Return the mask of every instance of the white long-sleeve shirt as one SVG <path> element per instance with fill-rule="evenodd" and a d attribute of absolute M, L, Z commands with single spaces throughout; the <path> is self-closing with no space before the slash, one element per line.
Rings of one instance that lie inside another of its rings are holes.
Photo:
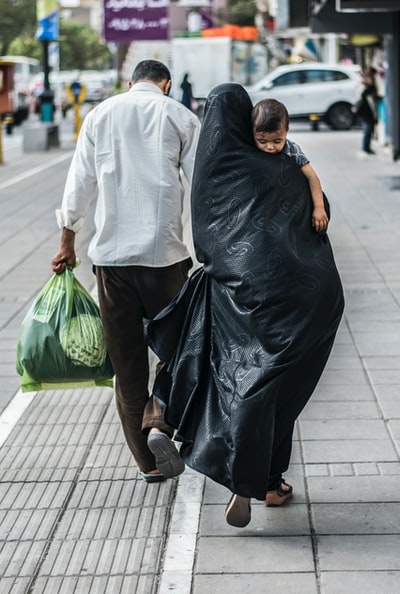
<path fill-rule="evenodd" d="M 105 100 L 85 116 L 67 177 L 61 209 L 56 212 L 58 224 L 77 232 L 82 228 L 90 202 L 95 199 L 95 233 L 87 252 L 93 263 L 100 266 L 124 266 L 137 265 L 153 267 L 167 266 L 183 260 L 190 255 L 183 241 L 182 216 L 184 190 L 181 177 L 181 170 L 190 184 L 191 182 L 200 123 L 197 117 L 175 100 L 165 96 L 156 84 L 141 82 L 133 85 L 129 91 Z"/>

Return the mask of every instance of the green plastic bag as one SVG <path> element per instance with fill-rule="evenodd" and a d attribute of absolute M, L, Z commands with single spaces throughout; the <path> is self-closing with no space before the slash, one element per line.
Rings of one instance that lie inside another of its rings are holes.
<path fill-rule="evenodd" d="M 78 388 L 94 386 L 112 387 L 114 372 L 106 348 L 98 306 L 92 297 L 75 277 L 71 269 L 67 268 L 62 274 L 55 274 L 40 292 L 22 322 L 17 349 L 17 360 L 16 369 L 21 378 L 21 388 L 22 392 L 52 389 Z"/>

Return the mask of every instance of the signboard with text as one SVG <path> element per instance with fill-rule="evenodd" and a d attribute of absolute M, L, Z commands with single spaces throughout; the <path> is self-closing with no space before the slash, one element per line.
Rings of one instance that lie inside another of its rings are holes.
<path fill-rule="evenodd" d="M 145 40 L 167 40 L 169 37 L 169 0 L 104 0 L 104 37 L 105 41 L 119 42 L 127 42 Z"/>

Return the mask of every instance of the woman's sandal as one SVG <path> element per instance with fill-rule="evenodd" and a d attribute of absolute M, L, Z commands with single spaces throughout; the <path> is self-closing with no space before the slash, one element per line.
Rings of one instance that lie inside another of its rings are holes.
<path fill-rule="evenodd" d="M 285 482 L 286 481 L 282 478 L 276 490 L 267 491 L 266 497 L 264 502 L 265 506 L 270 507 L 278 507 L 286 503 L 293 495 L 293 487 Z M 282 489 L 282 485 L 284 485 L 288 488 Z"/>
<path fill-rule="evenodd" d="M 251 518 L 251 513 L 250 498 L 244 497 L 234 494 L 231 498 L 226 508 L 225 513 L 225 518 L 227 523 L 232 526 L 241 528 L 246 526 L 250 522 Z"/>

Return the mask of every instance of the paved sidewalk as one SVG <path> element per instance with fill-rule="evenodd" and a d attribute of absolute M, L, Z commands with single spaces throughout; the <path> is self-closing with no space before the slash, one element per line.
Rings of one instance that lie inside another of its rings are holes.
<path fill-rule="evenodd" d="M 358 154 L 362 132 L 311 131 L 296 124 L 290 137 L 300 143 L 320 176 L 332 207 L 330 236 L 345 289 L 346 303 L 345 314 L 330 361 L 313 397 L 298 421 L 291 466 L 286 478 L 294 487 L 294 501 L 280 510 L 267 508 L 255 501 L 250 525 L 242 530 L 226 525 L 223 512 L 229 497 L 228 491 L 188 469 L 180 478 L 149 486 L 140 479 L 124 442 L 110 389 L 55 391 L 21 395 L 15 369 L 15 348 L 20 324 L 31 301 L 50 276 L 49 260 L 58 247 L 59 232 L 54 221 L 54 209 L 58 206 L 73 144 L 63 137 L 62 146 L 47 153 L 24 155 L 17 142 L 5 155 L 6 164 L 0 166 L 0 243 L 3 249 L 0 267 L 0 412 L 0 593 L 11 594 L 207 594 L 211 591 L 233 594 L 398 594 L 400 584 L 400 162 L 392 163 L 390 153 L 378 146 L 376 156 L 362 159 Z M 90 289 L 94 282 L 85 253 L 91 229 L 78 235 L 79 255 L 84 260 L 76 275 Z"/>

